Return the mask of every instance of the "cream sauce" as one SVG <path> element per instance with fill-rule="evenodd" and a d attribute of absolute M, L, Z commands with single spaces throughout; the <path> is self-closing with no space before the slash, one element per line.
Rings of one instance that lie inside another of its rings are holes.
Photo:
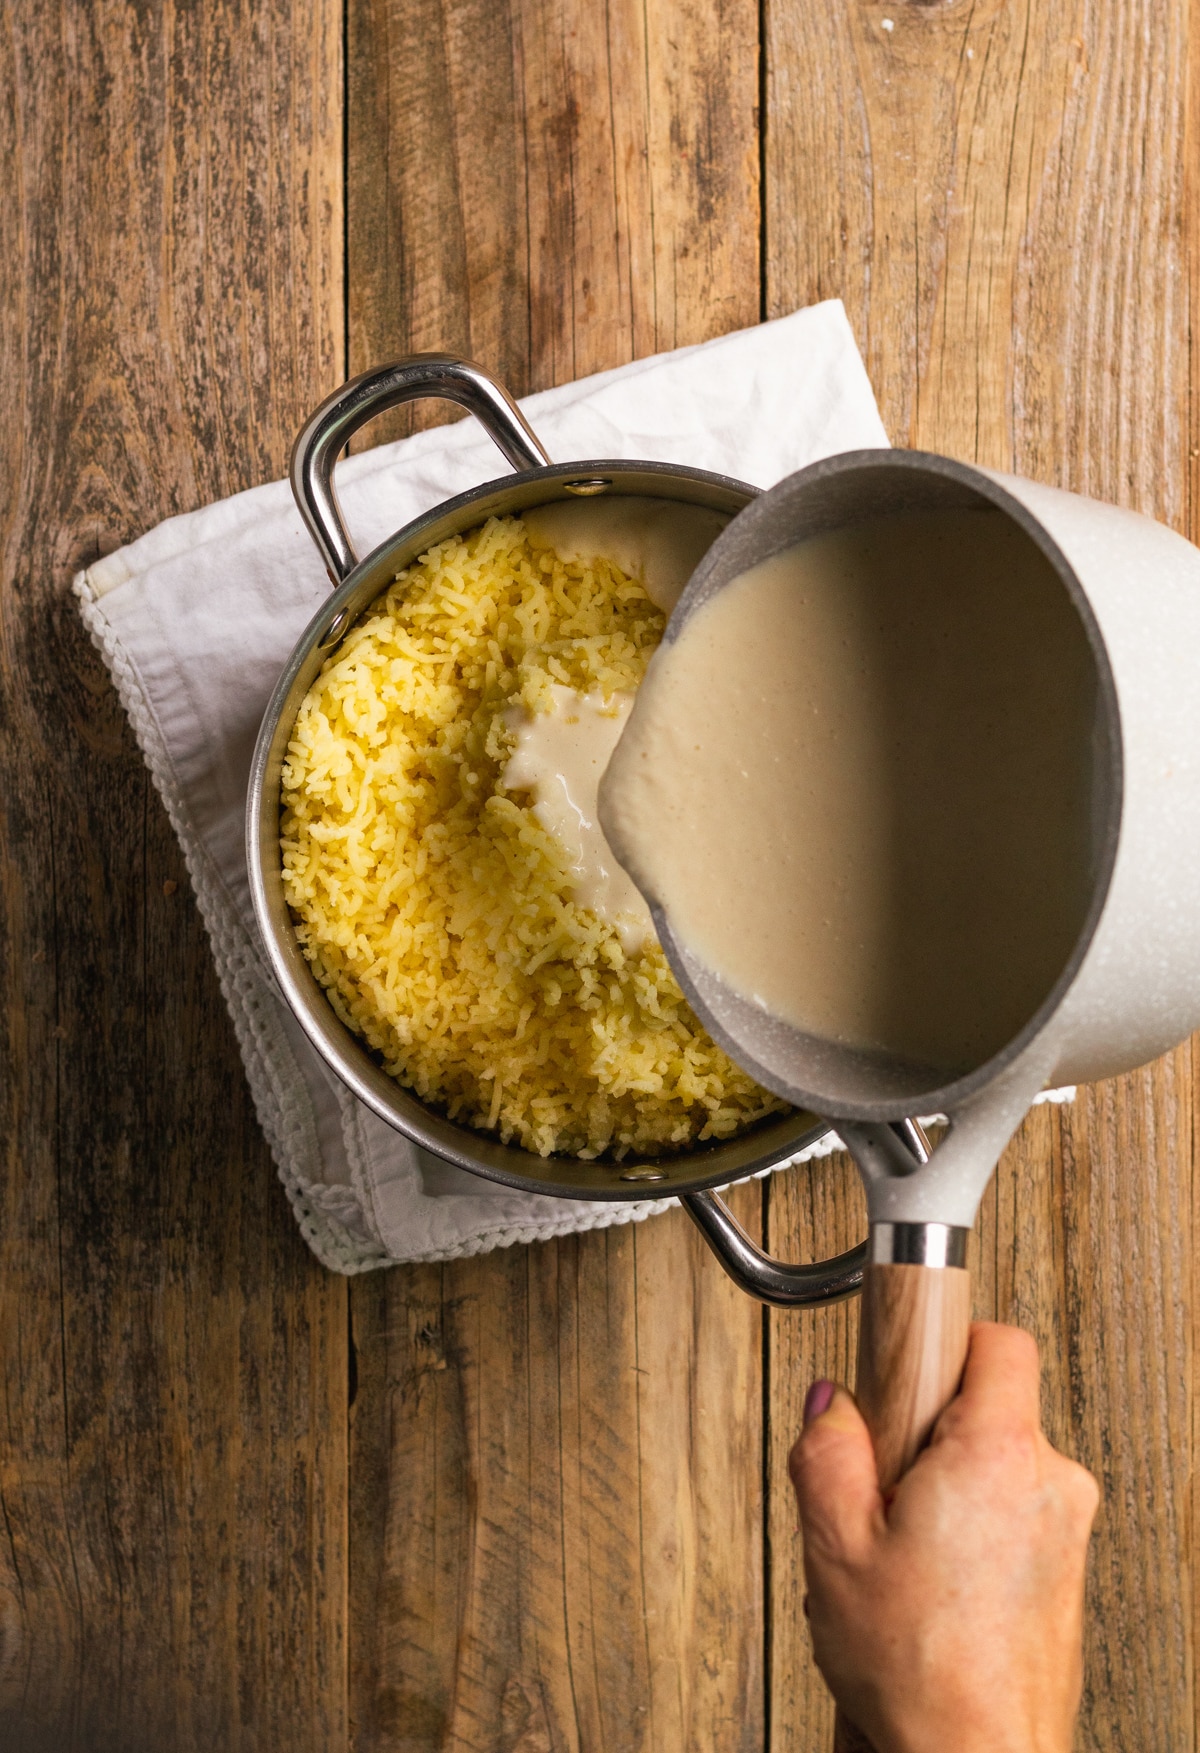
<path fill-rule="evenodd" d="M 1048 560 L 1002 512 L 962 509 L 884 517 L 810 539 L 756 566 L 717 594 L 655 655 L 600 791 L 600 816 L 613 849 L 647 895 L 663 905 L 680 940 L 734 989 L 811 1034 L 955 1074 L 984 1062 L 1029 1021 L 1066 964 L 1087 910 L 1094 668 L 1083 627 Z"/>
<path fill-rule="evenodd" d="M 568 562 L 605 558 L 642 584 L 653 604 L 669 615 L 700 560 L 730 519 L 720 513 L 686 503 L 643 497 L 621 495 L 558 502 L 528 510 L 522 516 L 532 546 L 552 549 Z"/>
<path fill-rule="evenodd" d="M 515 746 L 501 777 L 506 789 L 534 793 L 533 814 L 561 848 L 571 873 L 575 900 L 618 929 L 624 949 L 633 954 L 655 935 L 644 898 L 611 852 L 597 818 L 597 787 L 632 707 L 632 696 L 617 693 L 606 703 L 601 693 L 582 695 L 566 686 L 552 686 L 552 710 L 531 716 L 522 708 L 514 709 L 510 722 L 515 734 Z"/>

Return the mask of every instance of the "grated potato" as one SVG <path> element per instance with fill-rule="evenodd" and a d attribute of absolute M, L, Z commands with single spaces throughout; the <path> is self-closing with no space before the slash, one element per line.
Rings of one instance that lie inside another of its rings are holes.
<path fill-rule="evenodd" d="M 665 622 L 639 584 L 607 562 L 568 562 L 530 545 L 521 520 L 510 516 L 439 544 L 402 573 L 324 665 L 297 718 L 283 775 L 282 851 L 285 887 L 300 943 L 339 1015 L 377 1054 L 390 1074 L 449 1117 L 544 1155 L 652 1154 L 730 1136 L 785 1105 L 752 1081 L 707 1036 L 689 1009 L 657 942 L 627 955 L 616 928 L 575 902 L 563 855 L 534 815 L 527 793 L 506 793 L 500 779 L 513 742 L 505 714 L 516 704 L 536 713 L 554 684 L 610 695 L 636 689 Z"/>

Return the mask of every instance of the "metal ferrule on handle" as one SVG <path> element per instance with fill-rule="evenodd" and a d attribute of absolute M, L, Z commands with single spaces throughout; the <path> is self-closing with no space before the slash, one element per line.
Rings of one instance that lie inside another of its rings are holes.
<path fill-rule="evenodd" d="M 522 471 L 546 466 L 551 460 L 510 395 L 480 367 L 450 355 L 430 353 L 411 357 L 353 378 L 318 406 L 299 434 L 292 451 L 291 481 L 297 504 L 335 585 L 342 583 L 358 562 L 332 485 L 334 463 L 355 432 L 377 415 L 406 402 L 431 397 L 451 400 L 475 415 L 513 468 Z"/>
<path fill-rule="evenodd" d="M 896 1223 L 876 1222 L 869 1227 L 868 1260 L 873 1265 L 903 1264 L 936 1268 L 966 1268 L 967 1244 L 970 1231 L 962 1227 L 930 1222 Z"/>

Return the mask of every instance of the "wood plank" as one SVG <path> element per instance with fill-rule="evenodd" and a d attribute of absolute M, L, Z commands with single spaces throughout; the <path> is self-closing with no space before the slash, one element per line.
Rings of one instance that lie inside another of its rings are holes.
<path fill-rule="evenodd" d="M 1185 1047 L 1131 1076 L 1083 1089 L 1071 1108 L 1035 1111 L 1006 1155 L 997 1182 L 998 1206 L 994 1240 L 998 1316 L 1032 1330 L 1042 1350 L 1043 1413 L 1050 1439 L 1094 1470 L 1104 1497 L 1089 1573 L 1086 1690 L 1079 1738 L 1087 1748 L 1193 1745 L 1190 1517 L 1192 1383 L 1190 1198 L 1193 1115 L 1190 1050 Z"/>
<path fill-rule="evenodd" d="M 256 1125 L 179 850 L 67 589 L 73 570 L 174 513 L 281 473 L 297 419 L 342 373 L 340 12 L 333 0 L 298 9 L 270 0 L 137 10 L 92 1 L 11 11 L 1 50 L 4 269 L 2 486 L 0 940 L 3 1171 L 0 1186 L 0 1742 L 14 1750 L 337 1748 L 344 1745 L 346 1288 L 313 1263 L 297 1236 Z"/>
<path fill-rule="evenodd" d="M 727 1285 L 680 1215 L 638 1227 L 387 1276 L 352 1289 L 360 1377 L 352 1431 L 352 1696 L 357 1746 L 385 1749 L 758 1749 L 763 1739 L 760 1312 Z M 554 0 L 352 0 L 349 17 L 351 356 L 354 367 L 421 347 L 472 352 L 520 393 L 755 321 L 759 307 L 756 7 L 749 0 L 583 9 Z M 760 1192 L 739 1196 L 745 1218 L 757 1226 Z"/>
<path fill-rule="evenodd" d="M 358 1384 L 352 1429 L 352 1686 L 357 1745 L 374 1749 L 508 1748 L 759 1749 L 763 1740 L 759 1311 L 724 1279 L 681 1214 L 653 1221 L 437 1267 L 402 1269 L 354 1288 Z M 742 1216 L 753 1224 L 759 1189 L 740 1194 Z"/>
<path fill-rule="evenodd" d="M 349 0 L 349 202 L 350 358 L 353 371 L 412 350 L 444 348 L 479 359 L 520 395 L 750 324 L 759 316 L 759 261 L 757 12 L 748 0 L 677 0 L 647 10 L 626 0 L 598 9 L 544 0 Z M 372 430 L 368 443 L 450 415 L 431 408 L 401 411 Z"/>
<path fill-rule="evenodd" d="M 1182 526 L 1187 508 L 1189 368 L 1183 186 L 1188 11 L 1182 0 L 1091 8 L 1043 3 L 891 6 L 767 9 L 767 304 L 773 314 L 820 295 L 844 295 L 893 437 L 1110 498 Z M 1053 1435 L 1100 1474 L 1107 1496 L 1091 1573 L 1082 1746 L 1194 1746 L 1188 1496 L 1191 1467 L 1191 1085 L 1176 1054 L 1151 1070 L 1083 1095 L 1066 1115 L 1034 1115 L 1005 1157 L 983 1211 L 978 1307 L 1028 1324 L 1043 1342 L 1046 1412 Z M 845 1316 L 801 1328 L 780 1318 L 771 1336 L 772 1734 L 777 1746 L 821 1745 L 829 1716 L 809 1661 L 783 1464 L 812 1375 L 847 1371 Z M 847 1245 L 845 1171 L 821 1170 L 837 1187 L 828 1233 L 813 1223 L 807 1195 L 773 1194 L 770 1234 L 786 1252 Z"/>
<path fill-rule="evenodd" d="M 823 1377 L 854 1386 L 858 1338 L 858 1302 L 853 1301 L 820 1311 L 772 1311 L 767 1318 L 766 1490 L 770 1747 L 821 1750 L 833 1747 L 834 1704 L 814 1666 L 803 1607 L 804 1585 L 798 1518 L 787 1472 L 787 1455 L 799 1429 L 804 1396 L 811 1383 Z M 865 1202 L 858 1173 L 847 1154 L 839 1153 L 777 1176 L 769 1191 L 766 1231 L 769 1249 L 779 1257 L 800 1261 L 831 1257 L 856 1245 L 866 1234 Z"/>

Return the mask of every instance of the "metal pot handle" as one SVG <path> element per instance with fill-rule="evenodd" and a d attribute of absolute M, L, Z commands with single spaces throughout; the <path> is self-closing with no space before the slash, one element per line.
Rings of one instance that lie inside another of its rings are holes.
<path fill-rule="evenodd" d="M 708 1190 L 681 1195 L 681 1202 L 730 1277 L 744 1291 L 763 1302 L 782 1307 L 819 1306 L 844 1300 L 861 1292 L 867 1251 L 866 1242 L 829 1261 L 793 1265 L 778 1261 L 760 1249 L 741 1226 L 718 1195 Z"/>
<path fill-rule="evenodd" d="M 429 397 L 453 400 L 475 415 L 513 468 L 522 471 L 549 465 L 550 459 L 508 392 L 479 366 L 449 354 L 428 353 L 411 356 L 351 379 L 316 408 L 300 432 L 293 447 L 290 469 L 292 490 L 307 527 L 323 557 L 333 585 L 341 584 L 358 562 L 333 488 L 333 464 L 354 433 L 378 414 L 408 401 Z"/>
<path fill-rule="evenodd" d="M 764 1303 L 784 1307 L 821 1306 L 844 1300 L 861 1292 L 869 1245 L 867 1241 L 828 1261 L 801 1264 L 779 1262 L 756 1245 L 715 1192 L 703 1191 L 681 1195 L 681 1202 L 731 1279 L 743 1290 Z M 918 1121 L 905 1119 L 895 1123 L 892 1128 L 913 1158 L 913 1169 L 929 1159 L 930 1145 Z"/>

